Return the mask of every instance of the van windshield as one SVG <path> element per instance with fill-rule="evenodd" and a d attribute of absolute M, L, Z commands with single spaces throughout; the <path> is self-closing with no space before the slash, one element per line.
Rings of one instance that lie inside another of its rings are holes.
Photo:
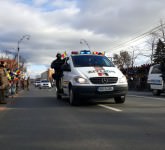
<path fill-rule="evenodd" d="M 106 57 L 105 56 L 93 55 L 75 55 L 77 56 L 72 56 L 72 60 L 73 60 L 74 67 L 88 67 L 92 66 L 105 67 L 114 67 L 113 63 Z"/>

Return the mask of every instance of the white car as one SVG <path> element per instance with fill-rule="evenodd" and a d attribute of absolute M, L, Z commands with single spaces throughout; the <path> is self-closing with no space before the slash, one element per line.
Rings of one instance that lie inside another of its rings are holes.
<path fill-rule="evenodd" d="M 39 87 L 40 89 L 45 88 L 51 88 L 52 87 L 50 82 L 47 80 L 41 80 Z"/>
<path fill-rule="evenodd" d="M 153 95 L 157 95 L 157 96 L 164 92 L 165 92 L 165 84 L 163 82 L 162 75 L 160 67 L 160 64 L 156 64 L 152 66 L 151 65 L 149 72 L 147 82 L 150 86 L 151 91 L 152 89 Z"/>
<path fill-rule="evenodd" d="M 128 86 L 126 78 L 120 70 L 105 56 L 93 54 L 92 55 L 90 51 L 82 51 L 80 52 L 72 52 L 71 56 L 69 56 L 66 62 L 67 63 L 63 65 L 63 68 L 62 89 L 63 93 L 57 93 L 57 98 L 62 98 L 66 96 L 70 97 L 69 98 L 69 101 L 71 105 L 79 105 L 80 101 L 84 100 L 87 98 L 103 98 L 101 99 L 110 98 L 114 98 L 115 102 L 118 103 L 123 103 L 125 102 L 125 98 L 128 90 Z"/>
<path fill-rule="evenodd" d="M 39 87 L 40 86 L 40 82 L 42 81 L 35 81 L 34 85 L 36 86 L 34 87 Z"/>

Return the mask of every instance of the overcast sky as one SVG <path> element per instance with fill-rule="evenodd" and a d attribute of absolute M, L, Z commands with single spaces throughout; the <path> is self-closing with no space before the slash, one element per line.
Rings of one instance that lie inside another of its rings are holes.
<path fill-rule="evenodd" d="M 24 39 L 20 44 L 20 55 L 26 58 L 28 71 L 34 76 L 46 70 L 50 65 L 50 64 L 55 58 L 57 52 L 61 52 L 75 50 L 87 49 L 86 43 L 80 44 L 80 40 L 82 39 L 86 40 L 91 49 L 91 50 L 102 51 L 117 53 L 119 51 L 115 47 L 124 41 L 127 41 L 141 34 L 146 32 L 160 24 L 160 19 L 165 20 L 165 0 L 119 0 L 121 1 L 113 0 L 0 0 L 0 50 L 6 49 L 16 51 L 18 41 L 25 35 L 30 35 L 30 40 Z"/>

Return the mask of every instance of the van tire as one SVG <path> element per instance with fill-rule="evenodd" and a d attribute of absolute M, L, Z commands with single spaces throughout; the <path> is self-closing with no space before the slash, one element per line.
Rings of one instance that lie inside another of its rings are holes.
<path fill-rule="evenodd" d="M 114 97 L 115 103 L 124 103 L 125 101 L 125 94 L 124 96 L 120 96 Z"/>
<path fill-rule="evenodd" d="M 69 101 L 70 105 L 75 106 L 81 105 L 80 104 L 79 95 L 71 88 L 73 87 L 70 87 L 69 94 Z"/>
<path fill-rule="evenodd" d="M 153 95 L 156 96 L 160 96 L 161 92 L 160 90 L 152 90 Z"/>

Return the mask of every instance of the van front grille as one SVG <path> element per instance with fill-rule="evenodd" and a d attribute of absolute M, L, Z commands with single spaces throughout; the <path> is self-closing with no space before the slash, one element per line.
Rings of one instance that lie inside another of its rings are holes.
<path fill-rule="evenodd" d="M 118 78 L 116 77 L 94 77 L 90 78 L 90 81 L 94 84 L 113 84 L 117 82 Z"/>

